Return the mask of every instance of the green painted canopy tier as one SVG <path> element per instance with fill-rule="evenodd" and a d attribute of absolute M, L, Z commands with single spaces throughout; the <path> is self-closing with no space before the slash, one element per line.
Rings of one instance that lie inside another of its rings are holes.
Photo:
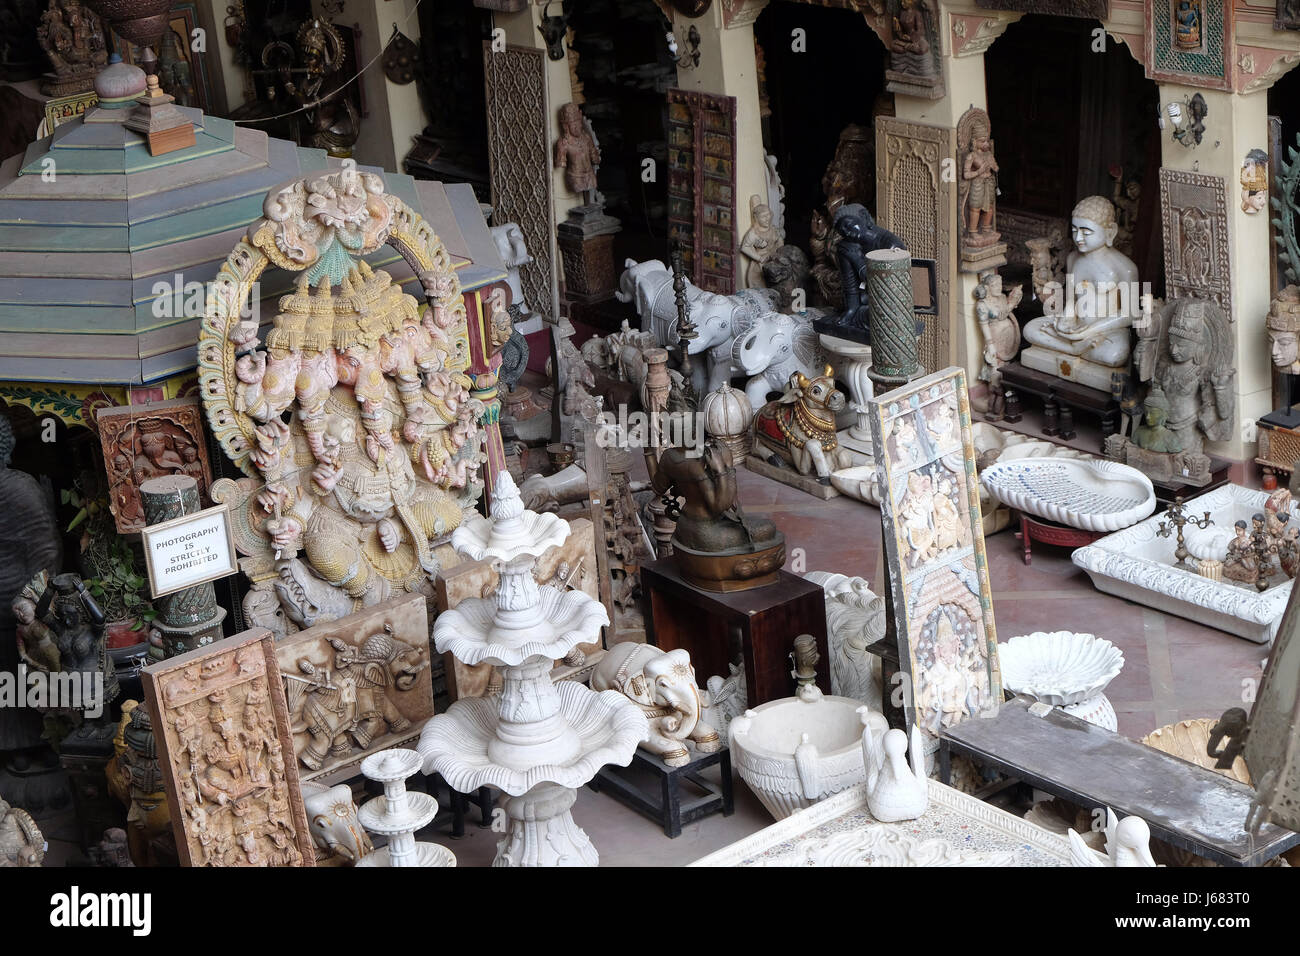
<path fill-rule="evenodd" d="M 0 162 L 0 381 L 124 385 L 151 383 L 194 368 L 205 287 L 249 225 L 263 216 L 263 201 L 273 186 L 340 163 L 324 154 L 181 106 L 195 128 L 195 146 L 151 156 L 145 137 L 124 125 L 135 110 L 98 108 L 61 126 L 22 154 Z M 470 187 L 422 181 L 362 166 L 383 176 L 387 189 L 423 215 L 450 251 L 466 293 L 504 278 L 505 270 Z M 423 298 L 412 271 L 390 246 L 366 259 Z M 275 314 L 279 296 L 293 291 L 290 275 L 270 271 L 262 282 L 261 318 L 268 323 Z M 160 282 L 168 291 L 159 302 Z"/>

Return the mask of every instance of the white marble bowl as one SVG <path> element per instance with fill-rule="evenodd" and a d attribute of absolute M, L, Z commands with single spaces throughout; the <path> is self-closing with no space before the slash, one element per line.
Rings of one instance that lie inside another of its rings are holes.
<path fill-rule="evenodd" d="M 793 696 L 765 703 L 732 720 L 728 729 L 732 759 L 740 776 L 778 821 L 822 799 L 866 780 L 861 740 L 865 727 L 875 727 L 877 734 L 887 728 L 882 715 L 871 711 L 855 699 L 827 695 L 810 702 Z M 796 753 L 806 735 L 810 747 L 796 760 Z"/>
<path fill-rule="evenodd" d="M 1013 638 L 998 646 L 1003 685 L 1015 693 L 1027 694 L 1044 703 L 1065 707 L 1089 700 L 1101 694 L 1122 669 L 1124 662 L 1123 653 L 1110 642 L 1089 634 L 1058 631 L 1038 632 Z"/>
<path fill-rule="evenodd" d="M 1052 457 L 1001 461 L 985 469 L 979 477 L 992 497 L 1019 511 L 1047 520 L 1088 531 L 1108 533 L 1129 527 L 1152 514 L 1156 506 L 1155 492 L 1150 479 L 1136 469 L 1116 462 Z"/>

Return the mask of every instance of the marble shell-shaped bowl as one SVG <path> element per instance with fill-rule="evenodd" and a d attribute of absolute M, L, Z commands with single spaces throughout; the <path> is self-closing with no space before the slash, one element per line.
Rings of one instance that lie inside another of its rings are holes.
<path fill-rule="evenodd" d="M 765 703 L 732 720 L 728 728 L 731 755 L 738 773 L 775 819 L 780 820 L 835 793 L 865 781 L 866 775 L 861 741 L 864 727 L 880 725 L 878 730 L 884 730 L 884 718 L 853 698 L 822 696 L 813 702 L 791 697 Z M 808 747 L 799 751 L 806 734 Z"/>
<path fill-rule="evenodd" d="M 1050 521 L 1091 532 L 1108 533 L 1126 528 L 1148 517 L 1156 508 L 1155 490 L 1149 478 L 1136 469 L 1117 462 L 1063 458 L 1029 458 L 999 462 L 982 471 L 981 481 L 992 497 L 1017 510 Z"/>
<path fill-rule="evenodd" d="M 1089 634 L 1060 631 L 1051 633 L 1039 632 L 1012 638 L 998 647 L 1003 685 L 1015 693 L 1027 694 L 1044 703 L 1064 707 L 1080 703 L 1100 695 L 1123 668 L 1124 660 L 1122 652 L 1110 642 Z"/>

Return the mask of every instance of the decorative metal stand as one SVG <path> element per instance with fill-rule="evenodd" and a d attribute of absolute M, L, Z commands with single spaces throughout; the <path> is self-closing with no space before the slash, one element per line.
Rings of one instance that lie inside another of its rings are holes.
<path fill-rule="evenodd" d="M 1209 511 L 1204 512 L 1203 518 L 1191 518 L 1186 514 L 1183 496 L 1177 496 L 1173 505 L 1167 509 L 1165 518 L 1160 522 L 1157 535 L 1164 538 L 1169 538 L 1176 528 L 1177 544 L 1175 552 L 1175 566 L 1192 570 L 1196 570 L 1187 560 L 1190 554 L 1185 545 L 1184 536 L 1184 527 L 1189 524 L 1196 528 L 1205 529 L 1214 523 Z"/>
<path fill-rule="evenodd" d="M 698 332 L 690 321 L 690 308 L 686 291 L 687 279 L 684 271 L 682 253 L 679 246 L 674 245 L 671 254 L 674 296 L 678 315 L 677 331 L 679 342 L 681 373 L 683 378 L 682 397 L 689 409 L 694 410 L 698 408 L 699 396 L 693 382 L 693 369 L 690 348 L 691 342 L 698 337 Z"/>
<path fill-rule="evenodd" d="M 152 625 L 158 641 L 150 640 L 149 657 L 154 660 L 172 658 L 223 638 L 222 624 L 227 611 L 218 605 L 212 583 L 205 583 L 155 599 L 153 603 L 158 615 Z M 185 475 L 171 475 L 148 480 L 140 485 L 140 495 L 148 525 L 157 524 L 198 512 L 200 508 L 198 485 L 195 479 Z"/>
<path fill-rule="evenodd" d="M 367 831 L 387 837 L 387 845 L 361 859 L 356 865 L 362 867 L 455 867 L 456 859 L 451 851 L 440 845 L 416 841 L 413 834 L 433 821 L 438 809 L 437 801 L 428 794 L 407 792 L 405 780 L 420 770 L 421 757 L 415 750 L 397 748 L 373 754 L 362 760 L 361 771 L 367 778 L 384 784 L 385 794 L 372 799 L 359 808 L 358 818 Z"/>

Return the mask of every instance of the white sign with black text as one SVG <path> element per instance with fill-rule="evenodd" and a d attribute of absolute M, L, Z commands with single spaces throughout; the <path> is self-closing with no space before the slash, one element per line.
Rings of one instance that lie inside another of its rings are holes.
<path fill-rule="evenodd" d="M 142 534 L 147 570 L 152 594 L 155 598 L 230 575 L 239 570 L 227 505 L 220 505 L 166 522 L 144 528 Z"/>

